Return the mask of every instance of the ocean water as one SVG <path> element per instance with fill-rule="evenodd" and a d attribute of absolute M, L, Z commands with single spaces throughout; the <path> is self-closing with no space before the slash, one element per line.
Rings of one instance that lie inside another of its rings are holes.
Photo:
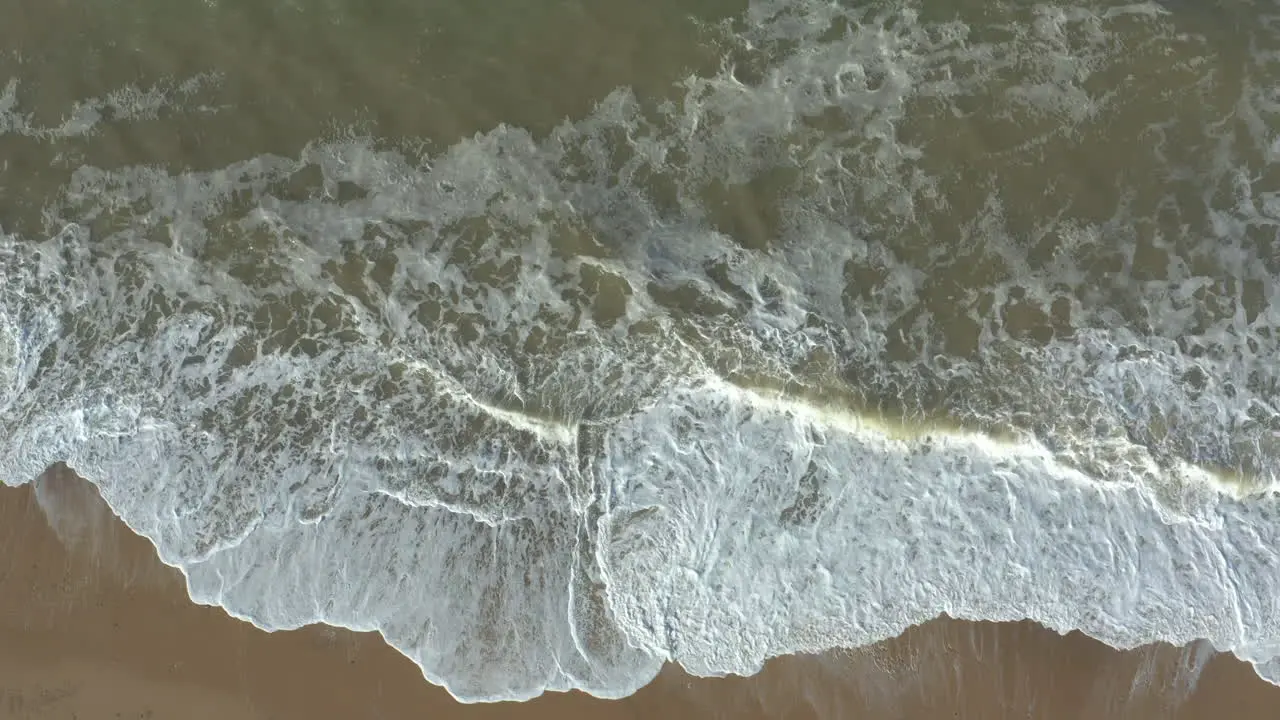
<path fill-rule="evenodd" d="M 1117 647 L 1204 640 L 1280 684 L 1280 6 L 1233 0 L 1080 3 L 802 0 L 492 3 L 326 0 L 124 0 L 78 3 L 17 0 L 0 25 L 0 478 L 20 485 L 61 461 L 94 483 L 116 513 L 186 575 L 191 597 L 271 630 L 319 622 L 380 633 L 462 701 L 517 699 L 574 687 L 605 698 L 631 694 L 670 660 L 697 674 L 752 673 L 777 654 L 869 645 L 937 615 L 994 620 L 1029 618 L 1061 632 L 1077 629 Z"/>

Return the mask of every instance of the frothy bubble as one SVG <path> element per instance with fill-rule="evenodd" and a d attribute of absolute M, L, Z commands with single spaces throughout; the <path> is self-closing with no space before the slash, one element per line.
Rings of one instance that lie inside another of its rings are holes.
<path fill-rule="evenodd" d="M 19 343 L 18 330 L 4 313 L 0 311 L 0 408 L 6 408 L 16 391 L 16 387 L 18 380 L 18 362 Z"/>

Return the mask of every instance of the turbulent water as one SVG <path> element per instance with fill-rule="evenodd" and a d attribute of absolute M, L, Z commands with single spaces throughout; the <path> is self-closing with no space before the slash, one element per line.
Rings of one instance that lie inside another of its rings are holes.
<path fill-rule="evenodd" d="M 23 484 L 61 460 L 95 483 L 115 511 L 187 575 L 191 596 L 270 629 L 319 622 L 379 632 L 461 700 L 524 699 L 553 688 L 617 697 L 635 691 L 671 660 L 698 674 L 753 673 L 772 655 L 872 643 L 934 616 L 1035 620 L 1060 631 L 1078 629 L 1117 647 L 1207 639 L 1280 683 L 1280 11 L 1272 2 L 1065 3 L 758 0 L 747 2 L 431 3 L 318 0 L 41 3 L 11 3 L 0 57 L 0 481 Z"/>

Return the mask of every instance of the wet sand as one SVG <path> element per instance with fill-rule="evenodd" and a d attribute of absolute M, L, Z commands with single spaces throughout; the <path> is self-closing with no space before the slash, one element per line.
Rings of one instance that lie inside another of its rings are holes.
<path fill-rule="evenodd" d="M 150 544 L 116 521 L 91 485 L 66 472 L 53 471 L 34 484 L 0 493 L 0 718 L 95 720 L 101 718 L 264 720 L 447 718 L 589 718 L 603 720 L 630 718 L 1028 718 L 1275 718 L 1280 689 L 1260 681 L 1246 664 L 1200 647 L 1157 646 L 1121 653 L 1078 634 L 1061 636 L 1030 623 L 969 623 L 941 618 L 873 649 L 776 660 L 754 678 L 698 679 L 670 667 L 640 693 L 620 701 L 604 701 L 580 694 L 550 694 L 529 703 L 463 705 L 423 679 L 415 666 L 375 636 L 319 627 L 267 634 L 218 610 L 190 603 L 178 572 L 159 563 Z"/>

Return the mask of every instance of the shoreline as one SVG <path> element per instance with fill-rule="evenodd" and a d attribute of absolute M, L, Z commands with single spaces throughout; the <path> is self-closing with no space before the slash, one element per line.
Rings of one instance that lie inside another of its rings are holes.
<path fill-rule="evenodd" d="M 108 509 L 93 486 L 67 471 L 54 471 L 34 484 L 0 490 L 0 541 L 8 551 L 0 569 L 0 711 L 0 718 L 273 718 L 412 718 L 427 714 L 448 718 L 541 718 L 742 717 L 746 718 L 841 717 L 856 711 L 874 718 L 1028 717 L 1209 718 L 1228 712 L 1240 719 L 1272 717 L 1280 701 L 1280 689 L 1259 678 L 1249 664 L 1199 643 L 1183 648 L 1159 644 L 1122 652 L 1076 632 L 1062 635 L 1031 622 L 1000 623 L 937 619 L 912 628 L 897 638 L 866 648 L 772 659 L 759 674 L 750 677 L 698 678 L 668 664 L 653 682 L 626 698 L 605 701 L 580 692 L 547 693 L 530 701 L 466 704 L 426 681 L 418 667 L 375 634 L 321 626 L 268 633 L 212 607 L 190 602 L 180 571 L 161 564 L 149 542 L 131 532 Z"/>

